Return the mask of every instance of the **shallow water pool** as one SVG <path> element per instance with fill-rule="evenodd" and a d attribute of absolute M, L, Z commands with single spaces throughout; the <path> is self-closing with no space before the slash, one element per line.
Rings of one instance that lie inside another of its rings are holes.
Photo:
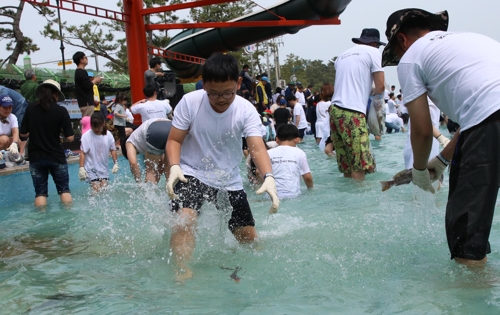
<path fill-rule="evenodd" d="M 71 187 L 75 203 L 69 210 L 60 205 L 55 190 L 50 190 L 49 207 L 42 212 L 32 206 L 34 194 L 29 173 L 10 175 L 0 179 L 2 189 L 0 213 L 0 314 L 363 314 L 500 314 L 500 221 L 495 218 L 490 238 L 492 252 L 484 270 L 472 270 L 450 261 L 444 230 L 444 212 L 448 190 L 447 175 L 444 187 L 434 196 L 406 184 L 381 193 L 379 181 L 388 179 L 404 167 L 402 155 L 406 134 L 392 134 L 384 137 L 381 143 L 372 142 L 377 161 L 377 173 L 368 176 L 364 183 L 355 183 L 339 175 L 335 159 L 329 159 L 318 150 L 310 135 L 300 147 L 307 153 L 315 187 L 296 199 L 282 201 L 278 215 L 268 216 L 269 200 L 254 193 L 252 187 L 245 184 L 261 241 L 251 246 L 240 246 L 228 231 L 224 219 L 213 205 L 205 205 L 199 223 L 196 248 L 192 263 L 194 278 L 181 285 L 175 283 L 174 269 L 169 251 L 170 217 L 163 179 L 158 187 L 133 184 L 126 160 L 120 159 L 121 172 L 112 178 L 109 191 L 97 196 L 91 196 L 88 185 L 77 181 L 78 164 L 70 165 Z M 236 268 L 240 282 L 235 282 L 230 277 Z"/>

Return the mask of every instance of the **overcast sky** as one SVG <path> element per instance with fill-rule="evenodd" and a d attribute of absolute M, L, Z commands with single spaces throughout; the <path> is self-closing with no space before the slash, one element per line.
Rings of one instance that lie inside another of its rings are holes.
<path fill-rule="evenodd" d="M 384 0 L 380 1 L 364 0 L 353 0 L 341 16 L 341 25 L 327 26 L 311 26 L 300 31 L 296 34 L 283 36 L 284 45 L 280 49 L 280 60 L 283 64 L 287 54 L 292 53 L 306 59 L 327 61 L 354 45 L 351 40 L 352 37 L 359 37 L 363 28 L 378 28 L 381 34 L 381 40 L 385 41 L 385 27 L 388 16 L 394 11 L 405 8 L 416 7 L 433 12 L 448 10 L 450 17 L 449 31 L 468 31 L 481 33 L 500 41 L 500 33 L 498 12 L 500 12 L 500 2 L 496 0 L 477 0 L 473 1 L 457 0 Z M 21 21 L 21 29 L 25 35 L 34 39 L 41 49 L 31 55 L 33 64 L 60 59 L 59 43 L 42 37 L 39 32 L 45 24 L 44 19 L 38 15 L 30 5 L 26 4 Z M 61 19 L 73 25 L 80 25 L 93 17 L 62 10 Z M 117 11 L 115 0 L 82 0 L 78 2 Z M 390 85 L 395 85 L 399 88 L 395 67 L 386 67 L 386 82 Z M 79 49 L 71 46 L 66 46 L 65 54 L 67 59 L 71 59 L 72 54 Z M 271 0 L 257 0 L 255 2 L 265 7 L 272 5 L 277 1 Z M 0 52 L 0 58 L 6 58 L 9 54 L 2 48 Z M 187 10 L 180 11 L 176 14 L 184 18 L 187 14 Z M 42 65 L 48 68 L 57 68 L 57 64 Z M 95 68 L 95 63 L 92 59 L 89 64 L 89 68 Z M 105 59 L 99 58 L 100 67 L 105 63 Z M 22 64 L 22 56 L 18 59 L 18 64 Z M 176 34 L 172 30 L 171 35 Z"/>

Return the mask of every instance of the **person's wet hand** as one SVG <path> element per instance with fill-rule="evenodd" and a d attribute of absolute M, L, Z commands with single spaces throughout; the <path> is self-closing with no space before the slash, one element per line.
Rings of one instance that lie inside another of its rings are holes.
<path fill-rule="evenodd" d="M 87 179 L 88 177 L 88 175 L 84 168 L 85 167 L 80 167 L 79 170 L 78 175 L 80 180 L 82 181 Z"/>
<path fill-rule="evenodd" d="M 7 150 L 11 153 L 15 154 L 19 153 L 18 148 L 18 147 L 17 143 L 13 142 L 8 148 Z"/>
<path fill-rule="evenodd" d="M 435 192 L 435 190 L 431 183 L 428 169 L 420 170 L 413 168 L 412 171 L 412 183 L 425 191 L 431 192 L 433 195 Z"/>
<path fill-rule="evenodd" d="M 272 200 L 272 204 L 269 210 L 269 214 L 273 214 L 278 212 L 279 204 L 279 199 L 277 195 L 276 185 L 275 184 L 275 180 L 273 176 L 266 176 L 264 181 L 262 185 L 259 190 L 256 191 L 256 194 L 261 194 L 265 192 L 267 192 Z"/>
<path fill-rule="evenodd" d="M 118 163 L 115 163 L 112 169 L 112 173 L 117 173 L 119 171 L 119 167 Z"/>
<path fill-rule="evenodd" d="M 166 186 L 168 195 L 171 200 L 177 199 L 178 197 L 174 192 L 174 188 L 176 184 L 177 184 L 179 180 L 182 182 L 187 183 L 187 179 L 185 178 L 181 169 L 179 165 L 175 164 L 177 165 L 172 165 L 170 169 L 170 175 L 168 179 L 167 184 Z"/>

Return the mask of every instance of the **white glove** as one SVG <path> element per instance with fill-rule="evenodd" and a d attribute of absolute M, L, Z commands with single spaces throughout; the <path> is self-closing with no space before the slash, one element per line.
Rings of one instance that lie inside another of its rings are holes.
<path fill-rule="evenodd" d="M 431 192 L 433 195 L 435 192 L 434 188 L 431 183 L 428 169 L 423 170 L 421 171 L 414 168 L 412 170 L 412 183 L 425 191 Z"/>
<path fill-rule="evenodd" d="M 167 187 L 166 185 L 168 195 L 171 200 L 177 199 L 178 197 L 174 192 L 174 188 L 176 184 L 177 184 L 179 180 L 185 183 L 187 183 L 187 179 L 185 178 L 181 169 L 179 165 L 172 165 L 170 169 L 170 175 L 167 182 Z"/>
<path fill-rule="evenodd" d="M 4 159 L 3 158 L 3 155 L 1 151 L 0 152 L 0 160 Z"/>
<path fill-rule="evenodd" d="M 434 179 L 431 181 L 433 182 L 439 179 L 442 174 L 447 167 L 447 165 L 445 164 L 436 156 L 428 162 L 427 169 L 432 170 L 436 173 L 436 175 Z"/>
<path fill-rule="evenodd" d="M 78 175 L 80 180 L 82 181 L 87 179 L 88 177 L 88 175 L 84 168 L 85 167 L 80 167 L 79 170 Z"/>
<path fill-rule="evenodd" d="M 16 154 L 19 153 L 18 148 L 18 147 L 17 143 L 13 142 L 12 143 L 8 148 L 7 150 L 11 152 L 10 153 Z"/>
<path fill-rule="evenodd" d="M 273 176 L 267 176 L 259 190 L 256 191 L 256 194 L 261 194 L 265 192 L 267 192 L 269 195 L 272 201 L 272 205 L 270 209 L 269 210 L 269 214 L 273 214 L 278 212 L 279 204 L 279 199 L 277 195 L 276 185 L 275 184 L 275 180 Z"/>
<path fill-rule="evenodd" d="M 118 163 L 115 163 L 112 169 L 112 173 L 117 173 L 119 171 L 119 167 Z"/>
<path fill-rule="evenodd" d="M 441 145 L 441 146 L 446 147 L 447 145 L 450 141 L 451 140 L 441 134 L 437 139 L 438 141 Z"/>
<path fill-rule="evenodd" d="M 127 117 L 126 120 L 127 122 L 132 123 L 133 123 L 133 118 Z"/>

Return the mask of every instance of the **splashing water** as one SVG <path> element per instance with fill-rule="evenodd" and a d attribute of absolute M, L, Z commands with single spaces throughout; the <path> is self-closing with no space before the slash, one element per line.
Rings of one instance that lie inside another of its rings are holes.
<path fill-rule="evenodd" d="M 270 199 L 257 195 L 246 181 L 245 185 L 260 241 L 251 245 L 239 245 L 227 228 L 229 203 L 227 191 L 220 191 L 217 205 L 206 204 L 202 207 L 196 235 L 196 247 L 191 264 L 195 276 L 183 285 L 177 285 L 169 245 L 171 225 L 175 217 L 170 213 L 164 178 L 156 185 L 134 183 L 126 161 L 120 157 L 120 173 L 112 176 L 108 190 L 93 196 L 88 185 L 77 180 L 78 165 L 70 165 L 71 188 L 75 203 L 69 210 L 59 205 L 57 194 L 50 181 L 49 206 L 41 212 L 32 206 L 34 195 L 29 172 L 0 177 L 2 207 L 0 213 L 0 303 L 4 314 L 30 313 L 37 314 L 72 313 L 93 314 L 126 313 L 156 314 L 160 313 L 295 314 L 369 313 L 442 314 L 497 314 L 500 310 L 499 272 L 500 268 L 500 226 L 495 218 L 490 238 L 492 252 L 484 270 L 472 270 L 450 261 L 444 229 L 444 214 L 448 190 L 447 173 L 443 188 L 435 196 L 424 192 L 409 184 L 380 192 L 379 180 L 387 180 L 404 167 L 402 153 L 406 134 L 386 135 L 382 142 L 372 144 L 377 160 L 377 173 L 368 175 L 366 182 L 356 183 L 339 175 L 335 159 L 329 159 L 318 150 L 310 136 L 300 147 L 307 153 L 315 188 L 309 191 L 302 186 L 302 195 L 294 200 L 282 200 L 278 215 L 267 215 Z M 243 160 L 240 167 L 244 179 L 246 170 Z"/>

